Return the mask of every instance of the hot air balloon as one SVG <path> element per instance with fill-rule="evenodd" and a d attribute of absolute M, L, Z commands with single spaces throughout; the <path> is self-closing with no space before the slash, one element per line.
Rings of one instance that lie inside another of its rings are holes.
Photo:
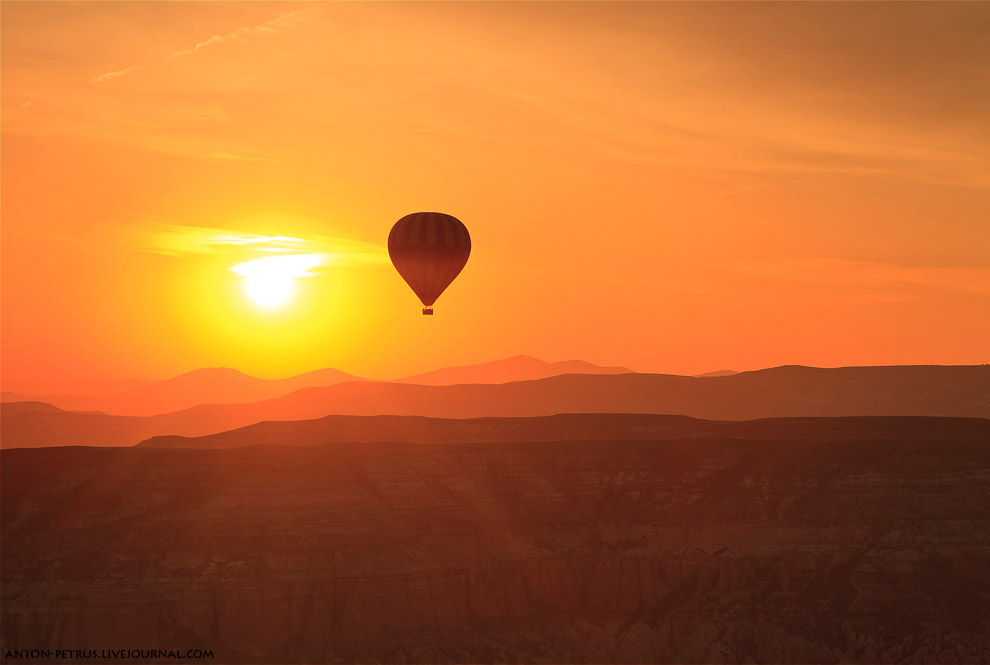
<path fill-rule="evenodd" d="M 433 315 L 432 305 L 465 266 L 470 253 L 471 245 L 469 232 L 460 221 L 451 215 L 435 212 L 419 212 L 404 216 L 393 225 L 388 240 L 389 255 L 397 271 L 424 304 L 423 315 Z"/>

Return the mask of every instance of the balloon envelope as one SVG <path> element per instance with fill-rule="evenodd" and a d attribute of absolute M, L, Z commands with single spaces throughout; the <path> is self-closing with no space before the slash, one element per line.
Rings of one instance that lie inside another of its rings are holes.
<path fill-rule="evenodd" d="M 428 309 L 432 305 L 463 268 L 470 254 L 471 244 L 469 233 L 465 226 L 453 216 L 436 212 L 420 212 L 407 215 L 395 223 L 390 232 L 388 242 L 389 254 L 395 268 Z"/>

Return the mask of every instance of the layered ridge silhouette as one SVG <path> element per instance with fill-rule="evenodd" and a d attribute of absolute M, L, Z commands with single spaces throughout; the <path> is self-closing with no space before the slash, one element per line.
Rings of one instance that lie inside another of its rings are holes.
<path fill-rule="evenodd" d="M 294 421 L 268 421 L 221 433 L 199 437 L 157 436 L 141 442 L 138 446 L 188 448 L 230 448 L 261 445 L 307 445 L 348 442 L 401 442 L 421 444 L 462 443 L 700 439 L 748 439 L 773 440 L 788 439 L 840 441 L 868 438 L 874 439 L 934 437 L 945 428 L 950 428 L 957 439 L 990 441 L 990 420 L 977 418 L 907 417 L 868 416 L 823 418 L 778 418 L 747 421 L 711 421 L 671 415 L 588 413 L 516 418 L 439 419 L 416 416 L 327 416 L 321 419 Z"/>
<path fill-rule="evenodd" d="M 145 416 L 163 414 L 206 403 L 215 404 L 246 403 L 279 397 L 303 388 L 327 386 L 354 380 L 370 381 L 335 369 L 326 368 L 283 379 L 261 379 L 229 368 L 203 368 L 161 381 L 127 381 L 99 384 L 82 384 L 77 387 L 91 389 L 77 394 L 31 394 L 15 391 L 10 388 L 30 388 L 30 383 L 6 385 L 1 397 L 4 402 L 23 401 L 45 402 L 70 411 L 101 411 L 113 415 L 134 415 Z M 446 368 L 397 380 L 399 382 L 429 385 L 447 385 L 461 383 L 497 383 L 544 378 L 569 373 L 631 373 L 630 369 L 619 367 L 602 367 L 579 360 L 550 363 L 527 356 L 517 356 L 481 364 Z M 115 385 L 128 387 L 117 392 L 109 389 Z"/>
<path fill-rule="evenodd" d="M 973 366 L 918 366 L 856 367 L 828 369 L 791 366 L 706 378 L 653 374 L 563 375 L 525 382 L 437 386 L 396 383 L 348 382 L 326 387 L 306 388 L 275 399 L 248 404 L 203 405 L 138 421 L 97 414 L 78 414 L 3 404 L 3 447 L 28 447 L 52 445 L 130 445 L 159 434 L 194 436 L 216 433 L 267 420 L 297 420 L 318 418 L 330 414 L 357 415 L 415 415 L 444 418 L 511 417 L 550 415 L 560 413 L 629 413 L 680 414 L 702 419 L 731 420 L 782 417 L 881 415 L 916 415 L 958 417 L 990 417 L 990 365 Z"/>
<path fill-rule="evenodd" d="M 567 374 L 622 374 L 635 373 L 634 370 L 619 366 L 602 367 L 582 360 L 563 361 L 550 363 L 526 355 L 520 355 L 488 363 L 450 367 L 398 379 L 397 382 L 410 383 L 425 385 L 448 385 L 478 383 L 504 383 L 517 381 L 532 380 Z"/>
<path fill-rule="evenodd" d="M 0 648 L 77 648 L 79 643 L 130 648 L 151 644 L 214 649 L 218 662 L 840 662 L 983 662 L 990 653 L 990 421 L 939 419 L 936 427 L 918 426 L 924 419 L 843 419 L 831 437 L 823 420 L 710 424 L 712 435 L 688 439 L 439 444 L 357 443 L 217 449 L 71 447 L 1 452 L 3 641 Z M 692 426 L 687 419 L 666 419 L 673 427 Z"/>
<path fill-rule="evenodd" d="M 137 386 L 121 392 L 109 394 L 52 395 L 28 396 L 6 391 L 3 397 L 4 402 L 21 401 L 45 402 L 69 411 L 101 411 L 113 415 L 146 416 L 172 412 L 205 403 L 247 403 L 276 397 L 307 387 L 331 385 L 362 378 L 334 369 L 323 369 L 283 379 L 260 379 L 229 368 L 203 368 L 161 381 L 140 382 Z"/>

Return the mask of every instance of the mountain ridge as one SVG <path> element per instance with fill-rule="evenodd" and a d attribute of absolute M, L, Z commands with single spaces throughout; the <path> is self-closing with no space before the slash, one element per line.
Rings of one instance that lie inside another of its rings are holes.
<path fill-rule="evenodd" d="M 452 385 L 474 383 L 505 383 L 524 380 L 535 380 L 565 374 L 609 374 L 632 373 L 636 371 L 620 366 L 607 367 L 580 360 L 548 362 L 526 355 L 519 355 L 484 363 L 448 367 L 393 380 L 393 382 L 408 383 L 423 385 Z"/>
<path fill-rule="evenodd" d="M 951 431 L 958 437 L 969 436 L 990 439 L 990 419 L 922 416 L 876 416 L 769 418 L 739 421 L 707 420 L 667 414 L 572 413 L 530 417 L 497 417 L 450 419 L 415 416 L 364 416 L 330 415 L 315 419 L 290 421 L 264 421 L 233 430 L 197 437 L 167 435 L 152 437 L 135 445 L 143 447 L 200 448 L 220 449 L 261 445 L 280 446 L 313 445 L 348 442 L 353 443 L 403 442 L 416 444 L 499 443 L 521 442 L 697 439 L 701 438 L 774 440 L 799 435 L 837 440 L 882 434 L 909 438 L 922 432 Z"/>
<path fill-rule="evenodd" d="M 32 396 L 4 393 L 4 401 L 44 401 L 69 411 L 87 411 L 98 410 L 112 415 L 127 416 L 150 416 L 177 411 L 221 398 L 222 403 L 242 403 L 258 401 L 290 393 L 313 384 L 328 385 L 352 380 L 371 381 L 336 369 L 324 368 L 281 379 L 265 379 L 253 376 L 236 369 L 224 367 L 209 367 L 196 369 L 159 381 L 150 382 L 119 393 L 100 395 L 48 395 Z"/>
<path fill-rule="evenodd" d="M 305 388 L 277 398 L 247 404 L 205 404 L 170 413 L 146 417 L 59 412 L 18 411 L 17 402 L 3 403 L 3 447 L 28 447 L 65 444 L 132 445 L 158 434 L 196 436 L 218 433 L 263 421 L 309 420 L 329 415 L 415 415 L 442 418 L 518 417 L 580 412 L 604 413 L 676 414 L 711 420 L 748 420 L 770 417 L 826 416 L 905 416 L 990 417 L 990 366 L 903 366 L 840 368 L 811 368 L 791 366 L 709 378 L 654 374 L 564 375 L 523 382 L 437 386 L 384 382 L 347 382 L 327 387 Z"/>
<path fill-rule="evenodd" d="M 160 381 L 146 381 L 123 392 L 91 394 L 26 394 L 20 391 L 4 390 L 0 396 L 1 401 L 43 401 L 70 411 L 100 411 L 114 415 L 149 416 L 173 412 L 206 403 L 229 404 L 253 402 L 279 397 L 306 387 L 322 387 L 352 381 L 377 382 L 377 380 L 358 376 L 332 368 L 322 368 L 280 379 L 264 379 L 230 367 L 206 367 L 194 369 Z M 633 372 L 623 367 L 602 367 L 579 360 L 550 363 L 528 356 L 515 356 L 484 363 L 445 368 L 394 380 L 403 383 L 420 383 L 424 385 L 450 385 L 458 383 L 495 383 L 543 378 L 566 373 Z"/>

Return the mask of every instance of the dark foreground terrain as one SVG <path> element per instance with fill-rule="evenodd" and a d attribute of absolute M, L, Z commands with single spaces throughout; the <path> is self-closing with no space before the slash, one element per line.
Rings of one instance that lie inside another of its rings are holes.
<path fill-rule="evenodd" d="M 710 437 L 693 439 L 425 444 L 377 443 L 201 449 L 148 447 L 19 449 L 2 451 L 2 649 L 212 648 L 218 662 L 782 662 L 990 662 L 990 421 L 940 419 L 936 428 L 891 418 L 872 422 L 862 435 L 822 436 L 821 423 L 789 425 L 787 437 L 763 437 L 755 425 L 744 439 L 727 437 L 716 428 Z"/>

